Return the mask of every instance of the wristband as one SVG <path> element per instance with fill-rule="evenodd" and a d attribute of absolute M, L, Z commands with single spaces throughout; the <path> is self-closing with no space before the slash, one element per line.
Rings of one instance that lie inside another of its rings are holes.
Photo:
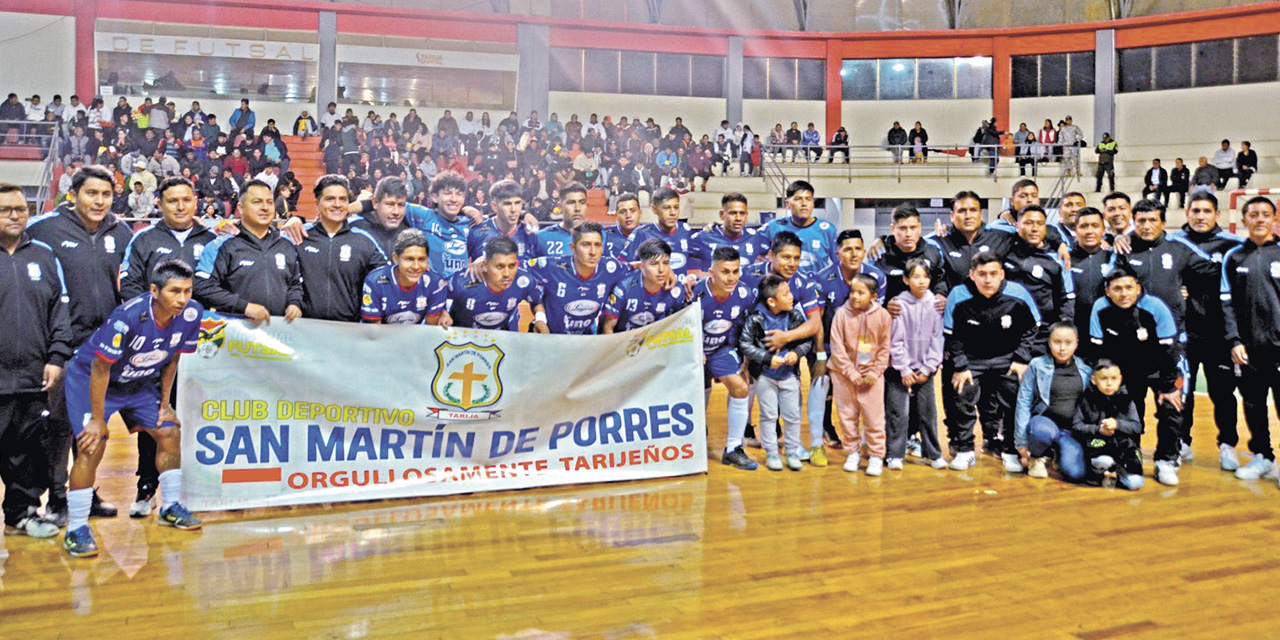
<path fill-rule="evenodd" d="M 819 362 L 823 362 L 827 360 L 827 356 L 826 352 L 818 352 L 816 355 L 816 360 Z"/>
<path fill-rule="evenodd" d="M 536 311 L 534 317 L 534 322 L 536 323 L 541 322 L 545 324 L 547 323 L 547 319 L 546 315 L 544 311 Z"/>

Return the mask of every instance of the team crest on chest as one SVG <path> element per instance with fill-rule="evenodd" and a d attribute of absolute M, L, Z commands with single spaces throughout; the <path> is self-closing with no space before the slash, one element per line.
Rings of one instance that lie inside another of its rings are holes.
<path fill-rule="evenodd" d="M 36 263 L 28 263 L 28 275 L 31 281 L 38 281 L 41 279 L 42 273 L 40 266 Z"/>
<path fill-rule="evenodd" d="M 115 237 L 109 235 L 104 237 L 103 242 L 103 247 L 106 252 L 111 253 L 115 253 L 116 249 L 116 244 Z"/>

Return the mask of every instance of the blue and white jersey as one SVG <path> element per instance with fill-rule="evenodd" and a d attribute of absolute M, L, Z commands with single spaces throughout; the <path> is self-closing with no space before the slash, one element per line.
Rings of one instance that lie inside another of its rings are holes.
<path fill-rule="evenodd" d="M 658 292 L 650 293 L 644 285 L 643 274 L 639 272 L 633 272 L 614 287 L 604 308 L 604 314 L 617 320 L 614 331 L 626 331 L 639 328 L 666 317 L 685 306 L 686 295 L 683 285 L 677 285 L 669 289 L 659 287 Z"/>
<path fill-rule="evenodd" d="M 838 262 L 837 251 L 837 242 L 838 230 L 834 225 L 822 219 L 812 218 L 810 224 L 804 227 L 798 226 L 789 215 L 776 218 L 762 227 L 760 233 L 767 246 L 771 245 L 774 238 L 780 231 L 790 231 L 799 237 L 803 245 L 801 254 L 800 271 L 808 275 L 814 275 L 834 263 Z"/>
<path fill-rule="evenodd" d="M 543 288 L 543 301 L 551 333 L 562 334 L 585 334 L 596 333 L 597 321 L 609 294 L 617 284 L 631 272 L 629 265 L 616 259 L 602 257 L 593 274 L 583 279 L 578 273 L 572 256 L 558 257 L 541 257 L 534 261 L 530 271 Z"/>
<path fill-rule="evenodd" d="M 482 278 L 477 280 L 471 279 L 466 272 L 455 274 L 447 283 L 448 308 L 454 327 L 517 331 L 519 327 L 519 315 L 518 306 L 521 301 L 527 302 L 532 306 L 542 302 L 543 292 L 542 288 L 527 270 L 519 269 L 510 287 L 500 292 L 493 291 Z"/>
<path fill-rule="evenodd" d="M 491 239 L 506 235 L 498 228 L 495 219 L 491 218 L 480 225 L 470 229 L 467 241 L 467 251 L 469 259 L 473 261 L 483 256 L 486 243 Z M 517 223 L 514 233 L 508 236 L 517 246 L 517 256 L 520 262 L 534 257 L 535 235 L 530 233 L 523 223 Z"/>
<path fill-rule="evenodd" d="M 824 307 L 825 303 L 822 290 L 813 279 L 798 270 L 788 281 L 795 306 L 807 315 L 815 310 L 821 311 Z M 754 299 L 758 294 L 758 288 L 760 283 L 767 274 L 771 272 L 772 262 L 758 262 L 742 270 L 740 284 L 747 286 L 750 290 Z"/>
<path fill-rule="evenodd" d="M 604 228 L 604 244 L 603 255 L 614 258 L 623 259 L 625 247 L 631 236 L 624 235 L 616 224 Z M 635 229 L 631 232 L 634 236 Z"/>
<path fill-rule="evenodd" d="M 692 245 L 693 232 L 685 222 L 678 222 L 676 228 L 669 233 L 659 228 L 658 223 L 649 223 L 642 225 L 634 231 L 624 250 L 624 259 L 631 262 L 639 261 L 638 250 L 640 245 L 652 238 L 657 238 L 665 241 L 671 246 L 671 270 L 677 275 L 681 276 L 686 275 L 690 266 L 690 253 Z"/>
<path fill-rule="evenodd" d="M 465 269 L 468 265 L 468 248 L 467 241 L 472 220 L 460 214 L 456 220 L 451 222 L 438 212 L 416 204 L 408 204 L 406 208 L 406 221 L 413 227 L 422 231 L 428 236 L 430 251 L 430 270 L 436 274 L 447 276 Z M 429 241 L 434 236 L 439 242 Z"/>
<path fill-rule="evenodd" d="M 703 317 L 703 353 L 709 355 L 722 348 L 727 348 L 736 351 L 740 331 L 756 298 L 755 294 L 749 287 L 740 283 L 723 299 L 719 299 L 712 293 L 709 278 L 705 278 L 694 287 L 694 300 L 701 306 Z"/>
<path fill-rule="evenodd" d="M 533 237 L 531 258 L 542 257 L 557 257 L 568 256 L 572 254 L 572 231 L 565 230 L 559 224 L 539 230 Z"/>
<path fill-rule="evenodd" d="M 112 363 L 109 390 L 131 392 L 158 381 L 164 369 L 176 353 L 193 353 L 198 344 L 201 319 L 204 309 L 197 301 L 190 300 L 182 312 L 172 318 L 167 326 L 161 327 L 154 321 L 152 294 L 148 292 L 135 297 L 116 308 L 101 327 L 97 329 L 89 340 L 78 348 L 68 368 L 68 375 L 82 376 L 88 380 L 93 362 L 99 354 Z"/>
<path fill-rule="evenodd" d="M 406 290 L 399 284 L 396 266 L 386 265 L 370 272 L 363 285 L 361 312 L 362 319 L 367 322 L 380 322 L 388 324 L 422 324 L 427 317 L 438 315 L 444 311 L 448 283 L 428 272 L 422 275 L 412 288 Z"/>
<path fill-rule="evenodd" d="M 710 265 L 714 251 L 721 246 L 733 246 L 739 253 L 740 266 L 745 268 L 767 254 L 769 250 L 768 243 L 756 229 L 744 228 L 743 232 L 735 238 L 728 237 L 721 225 L 717 223 L 704 228 L 693 236 L 691 247 L 691 268 L 706 270 Z"/>
<path fill-rule="evenodd" d="M 814 279 L 822 297 L 826 313 L 824 320 L 828 325 L 833 316 L 835 311 L 847 301 L 850 290 L 849 282 L 845 281 L 839 262 L 837 262 L 818 273 Z M 884 305 L 887 285 L 887 277 L 882 269 L 869 261 L 864 260 L 861 264 L 859 273 L 873 277 L 877 283 L 877 301 Z"/>

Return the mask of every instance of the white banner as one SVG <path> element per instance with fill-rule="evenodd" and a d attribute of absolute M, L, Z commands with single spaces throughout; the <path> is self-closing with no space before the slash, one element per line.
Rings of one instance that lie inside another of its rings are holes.
<path fill-rule="evenodd" d="M 150 35 L 98 32 L 95 36 L 96 49 L 101 52 L 116 52 L 197 56 L 203 57 L 317 62 L 320 48 L 314 44 L 238 39 L 232 38 L 212 38 L 189 36 Z"/>
<path fill-rule="evenodd" d="M 556 336 L 422 326 L 361 325 L 305 320 L 286 323 L 280 318 L 256 328 L 243 319 L 205 314 L 198 351 L 181 359 L 178 382 L 186 505 L 197 511 L 448 494 L 686 475 L 707 471 L 706 437 L 699 306 L 695 306 L 641 330 L 609 336 Z"/>

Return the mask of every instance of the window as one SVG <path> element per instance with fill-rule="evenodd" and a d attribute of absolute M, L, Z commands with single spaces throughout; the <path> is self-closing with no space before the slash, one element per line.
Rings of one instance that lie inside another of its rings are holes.
<path fill-rule="evenodd" d="M 1169 89 L 1186 88 L 1191 86 L 1191 44 L 1178 44 L 1158 47 L 1154 49 L 1155 57 L 1155 72 L 1154 83 L 1156 89 Z"/>
<path fill-rule="evenodd" d="M 690 55 L 658 53 L 657 58 L 657 91 L 659 95 L 676 96 L 690 96 Z"/>
<path fill-rule="evenodd" d="M 619 89 L 619 52 L 606 50 L 595 50 L 589 49 L 584 52 L 584 90 L 588 92 L 609 93 L 617 93 Z"/>
<path fill-rule="evenodd" d="M 719 98 L 724 97 L 725 61 L 723 57 L 714 56 L 692 55 L 691 60 L 691 66 L 692 86 L 691 95 L 695 97 L 706 97 Z"/>
<path fill-rule="evenodd" d="M 898 100 L 915 98 L 915 59 L 889 59 L 880 61 L 879 70 L 879 100 Z"/>
<path fill-rule="evenodd" d="M 992 59 L 987 57 L 956 58 L 956 97 L 963 99 L 988 99 L 992 97 Z"/>
<path fill-rule="evenodd" d="M 622 93 L 642 95 L 651 95 L 655 93 L 655 53 L 643 52 L 622 51 L 621 56 L 621 85 Z"/>
<path fill-rule="evenodd" d="M 1091 51 L 1069 54 L 1069 95 L 1093 95 L 1095 90 L 1095 53 Z"/>
<path fill-rule="evenodd" d="M 744 58 L 743 63 L 743 79 L 744 99 L 766 99 L 768 95 L 768 60 L 763 58 Z"/>
<path fill-rule="evenodd" d="M 797 59 L 797 98 L 801 100 L 825 100 L 826 92 L 826 61 L 821 59 Z"/>
<path fill-rule="evenodd" d="M 1278 72 L 1277 62 L 1278 58 L 1277 35 L 1266 35 L 1239 39 L 1237 58 L 1239 67 L 1237 82 L 1242 83 L 1270 82 L 1277 80 Z"/>
<path fill-rule="evenodd" d="M 1149 91 L 1152 87 L 1152 76 L 1151 72 L 1152 50 L 1148 48 L 1136 48 L 1119 50 L 1119 91 L 1127 92 Z"/>
<path fill-rule="evenodd" d="M 792 59 L 769 59 L 769 67 L 768 98 L 778 100 L 796 100 L 796 61 Z"/>
<path fill-rule="evenodd" d="M 918 90 L 920 99 L 951 99 L 954 95 L 954 78 L 956 71 L 956 63 L 949 59 L 921 59 L 919 63 Z"/>
<path fill-rule="evenodd" d="M 1025 56 L 1011 56 L 1012 98 L 1035 97 L 1039 95 L 1039 57 L 1034 55 Z"/>
<path fill-rule="evenodd" d="M 1040 56 L 1040 80 L 1039 84 L 1041 96 L 1067 96 L 1067 54 L 1046 54 Z"/>
<path fill-rule="evenodd" d="M 841 69 L 842 85 L 842 99 L 847 100 L 875 100 L 877 96 L 877 80 L 877 60 L 843 60 Z"/>
<path fill-rule="evenodd" d="M 571 48 L 551 48 L 549 58 L 550 73 L 549 84 L 549 89 L 553 91 L 564 91 L 579 92 L 583 91 L 582 71 L 583 61 L 583 50 Z"/>
<path fill-rule="evenodd" d="M 1195 86 L 1215 86 L 1232 84 L 1234 75 L 1234 40 L 1218 40 L 1217 41 L 1199 42 L 1195 44 Z"/>

